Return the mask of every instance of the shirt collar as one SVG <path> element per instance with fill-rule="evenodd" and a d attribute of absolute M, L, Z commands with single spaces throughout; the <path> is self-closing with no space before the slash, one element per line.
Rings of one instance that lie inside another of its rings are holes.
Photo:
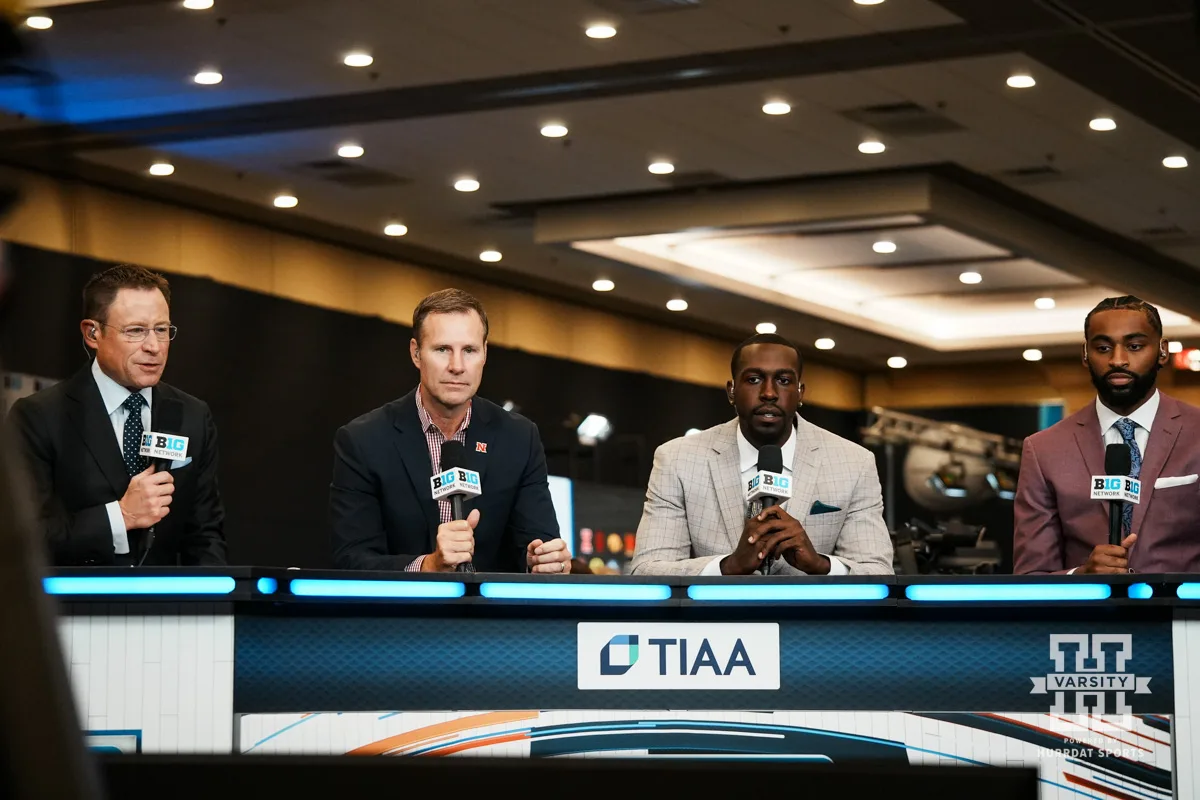
<path fill-rule="evenodd" d="M 736 435 L 739 457 L 739 468 L 742 473 L 756 468 L 758 460 L 758 450 L 745 438 L 739 423 L 736 427 Z M 783 461 L 785 471 L 792 471 L 797 435 L 796 427 L 794 424 L 789 437 L 782 447 Z"/>
<path fill-rule="evenodd" d="M 416 403 L 419 418 L 423 432 L 428 432 L 431 426 L 440 431 L 425 408 L 422 401 L 422 395 L 423 389 L 418 385 L 416 392 Z M 454 435 L 456 436 L 467 429 L 470 423 L 473 403 L 468 403 L 468 409 L 463 419 Z"/>
<path fill-rule="evenodd" d="M 111 378 L 101 369 L 97 359 L 92 362 L 92 373 L 104 404 L 107 415 L 111 416 L 127 399 L 132 392 L 119 384 Z M 151 407 L 152 399 L 152 389 L 148 387 L 140 390 L 140 393 L 146 401 L 147 407 Z"/>
<path fill-rule="evenodd" d="M 1160 393 L 1156 388 L 1153 395 L 1139 408 L 1127 417 L 1140 427 L 1148 431 L 1151 431 L 1160 403 Z M 1097 396 L 1096 407 L 1101 433 L 1104 434 L 1122 417 L 1104 405 Z"/>

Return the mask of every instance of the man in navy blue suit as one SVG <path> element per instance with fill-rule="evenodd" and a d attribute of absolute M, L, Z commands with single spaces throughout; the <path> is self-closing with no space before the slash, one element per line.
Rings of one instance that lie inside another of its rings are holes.
<path fill-rule="evenodd" d="M 535 424 L 476 395 L 486 360 L 488 321 L 479 300 L 458 289 L 445 289 L 423 299 L 414 312 L 410 355 L 421 376 L 417 389 L 354 420 L 337 431 L 330 501 L 333 552 L 336 566 L 343 569 L 398 570 L 436 572 L 454 571 L 461 565 L 482 572 L 525 572 L 564 574 L 570 572 L 570 556 L 560 535 L 548 485 L 545 455 Z M 449 499 L 432 500 L 429 478 L 444 468 L 440 465 L 442 445 L 451 439 L 465 445 L 467 468 L 480 473 L 482 495 L 465 501 L 466 519 L 453 521 Z"/>

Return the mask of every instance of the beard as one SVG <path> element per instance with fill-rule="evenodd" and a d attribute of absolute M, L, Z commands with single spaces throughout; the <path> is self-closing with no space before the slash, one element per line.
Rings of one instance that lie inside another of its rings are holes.
<path fill-rule="evenodd" d="M 1100 376 L 1089 366 L 1092 382 L 1103 404 L 1110 408 L 1128 408 L 1138 404 L 1148 397 L 1155 387 L 1158 372 L 1160 368 L 1157 362 L 1152 369 L 1143 375 L 1129 370 L 1112 370 Z M 1123 386 L 1114 386 L 1105 379 L 1114 374 L 1127 375 L 1133 379 Z"/>

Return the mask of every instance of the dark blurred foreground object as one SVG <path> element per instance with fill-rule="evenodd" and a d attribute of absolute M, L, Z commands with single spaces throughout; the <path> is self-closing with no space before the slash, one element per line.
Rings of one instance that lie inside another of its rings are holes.
<path fill-rule="evenodd" d="M 46 564 L 40 544 L 33 538 L 27 504 L 32 492 L 25 487 L 24 475 L 13 471 L 17 460 L 7 441 L 0 440 L 0 655 L 0 766 L 0 798 L 7 800 L 87 799 L 100 797 L 92 763 L 83 742 L 56 630 L 54 614 L 40 582 Z"/>
<path fill-rule="evenodd" d="M 98 759 L 110 797 L 126 800 L 207 800 L 214 797 L 285 797 L 291 800 L 395 797 L 399 786 L 404 797 L 437 797 L 452 787 L 472 787 L 490 797 L 535 796 L 634 800 L 671 798 L 736 798 L 764 782 L 789 794 L 850 800 L 928 800 L 932 798 L 968 797 L 972 800 L 1009 800 L 1038 798 L 1038 774 L 1035 768 L 963 767 L 874 765 L 868 762 L 823 765 L 704 760 L 702 755 L 677 759 L 566 759 L 373 757 L 359 756 L 300 757 L 243 755 L 235 756 L 103 756 Z"/>

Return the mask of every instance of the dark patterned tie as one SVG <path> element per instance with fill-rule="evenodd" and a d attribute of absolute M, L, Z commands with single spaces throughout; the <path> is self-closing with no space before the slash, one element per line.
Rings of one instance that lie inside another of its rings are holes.
<path fill-rule="evenodd" d="M 144 431 L 141 411 L 146 402 L 144 397 L 139 393 L 131 393 L 122 405 L 128 410 L 123 430 L 122 445 L 123 460 L 128 474 L 131 478 L 147 468 L 147 460 L 140 455 L 141 440 Z"/>
<path fill-rule="evenodd" d="M 1134 430 L 1138 427 L 1136 423 L 1127 418 L 1121 418 L 1114 424 L 1122 436 L 1123 442 L 1130 447 L 1131 455 L 1131 468 L 1129 476 L 1136 479 L 1140 477 L 1142 462 L 1142 455 L 1134 435 Z M 1134 509 L 1132 503 L 1124 503 L 1123 508 L 1123 531 L 1125 535 L 1131 534 L 1133 513 Z"/>

